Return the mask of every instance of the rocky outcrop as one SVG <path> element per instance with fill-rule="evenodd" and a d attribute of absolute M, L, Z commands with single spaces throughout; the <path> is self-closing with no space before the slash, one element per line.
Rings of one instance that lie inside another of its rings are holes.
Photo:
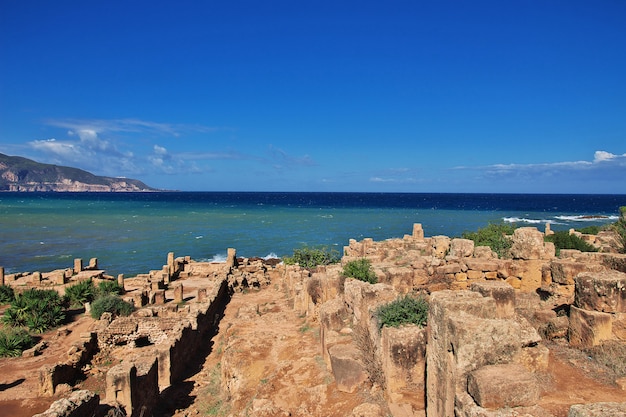
<path fill-rule="evenodd" d="M 25 158 L 0 154 L 0 191 L 11 191 L 30 192 L 34 191 L 77 192 L 123 192 L 158 191 L 137 180 L 124 178 L 117 178 L 98 176 L 83 170 L 75 168 L 39 163 Z"/>

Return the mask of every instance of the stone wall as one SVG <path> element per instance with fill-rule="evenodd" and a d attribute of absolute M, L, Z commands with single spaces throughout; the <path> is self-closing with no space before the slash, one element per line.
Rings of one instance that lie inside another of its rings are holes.
<path fill-rule="evenodd" d="M 81 340 L 73 344 L 68 351 L 68 356 L 66 360 L 53 365 L 45 365 L 39 369 L 39 392 L 41 396 L 51 396 L 55 394 L 56 387 L 61 384 L 74 384 L 76 380 L 82 376 L 82 368 L 90 362 L 98 347 L 96 333 L 91 332 L 81 335 Z"/>

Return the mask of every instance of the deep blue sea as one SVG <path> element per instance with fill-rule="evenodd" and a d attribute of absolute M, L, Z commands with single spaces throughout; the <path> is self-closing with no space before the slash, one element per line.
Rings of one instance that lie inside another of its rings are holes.
<path fill-rule="evenodd" d="M 445 235 L 458 238 L 464 231 L 474 231 L 491 223 L 514 222 L 519 226 L 535 226 L 543 230 L 547 221 L 555 231 L 617 221 L 620 206 L 626 206 L 626 195 L 442 194 L 420 193 L 324 193 L 194 192 L 132 193 L 8 193 L 0 193 L 0 266 L 5 266 L 5 272 L 46 271 L 73 266 L 73 258 L 83 258 L 85 263 L 92 257 L 98 257 L 100 267 L 112 275 L 124 273 L 127 277 L 161 268 L 171 250 L 178 256 L 188 255 L 197 260 L 223 260 L 229 247 L 237 249 L 238 256 L 255 257 L 292 255 L 294 247 L 321 245 L 332 246 L 341 252 L 351 238 L 359 240 L 368 237 L 379 240 L 411 234 L 413 223 L 422 223 L 426 236 Z M 586 216 L 606 216 L 600 219 Z"/>

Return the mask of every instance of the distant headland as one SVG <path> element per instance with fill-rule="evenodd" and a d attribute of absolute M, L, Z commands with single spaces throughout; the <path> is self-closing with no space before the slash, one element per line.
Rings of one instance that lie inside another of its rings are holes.
<path fill-rule="evenodd" d="M 0 153 L 0 191 L 35 192 L 47 191 L 58 192 L 149 192 L 162 191 L 151 187 L 138 180 L 126 178 L 117 178 L 95 175 L 89 172 L 77 168 L 40 163 L 29 159 L 17 156 L 10 156 Z"/>

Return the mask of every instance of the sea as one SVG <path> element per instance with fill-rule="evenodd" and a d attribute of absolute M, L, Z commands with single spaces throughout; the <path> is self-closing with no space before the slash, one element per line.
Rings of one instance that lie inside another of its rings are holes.
<path fill-rule="evenodd" d="M 168 251 L 177 256 L 189 256 L 196 261 L 224 261 L 228 248 L 235 248 L 239 257 L 281 257 L 293 254 L 293 250 L 305 246 L 325 246 L 341 252 L 351 239 L 373 238 L 378 241 L 412 234 L 413 223 L 421 223 L 426 236 L 444 235 L 459 238 L 464 232 L 475 231 L 492 223 L 513 223 L 519 227 L 532 226 L 543 231 L 547 222 L 554 231 L 615 222 L 619 216 L 619 207 L 626 206 L 626 195 L 422 193 L 218 192 L 90 193 L 22 193 L 2 192 L 0 196 L 0 263 L 6 274 L 38 271 L 43 272 L 72 267 L 74 258 L 82 258 L 84 263 L 97 257 L 99 266 L 112 275 L 123 274 L 128 277 L 160 268 L 166 263 Z"/>

